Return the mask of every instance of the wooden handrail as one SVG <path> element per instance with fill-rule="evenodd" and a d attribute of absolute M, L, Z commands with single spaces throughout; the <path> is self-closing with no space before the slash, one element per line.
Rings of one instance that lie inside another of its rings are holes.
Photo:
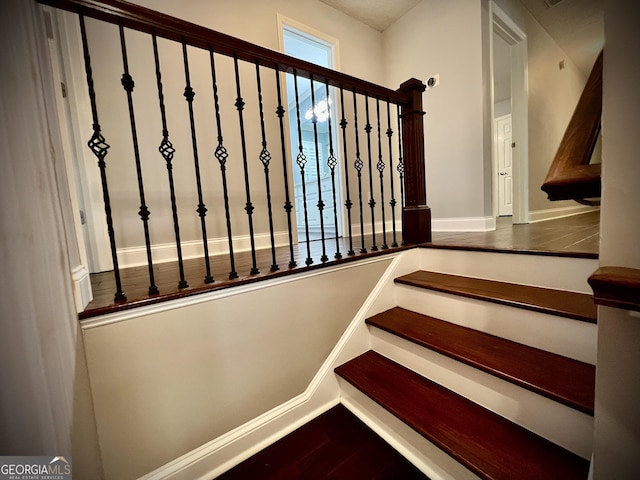
<path fill-rule="evenodd" d="M 600 132 L 602 108 L 602 88 L 603 56 L 602 51 L 597 58 L 593 68 L 568 126 L 541 189 L 546 192 L 550 201 L 573 199 L 578 200 L 600 197 L 601 189 L 601 164 L 589 164 Z"/>
<path fill-rule="evenodd" d="M 640 269 L 624 267 L 618 267 L 606 266 L 600 268 L 589 277 L 588 281 L 594 293 L 594 300 L 596 304 L 636 311 L 640 311 Z"/>
<path fill-rule="evenodd" d="M 340 72 L 304 61 L 207 28 L 190 22 L 121 0 L 37 0 L 39 3 L 100 20 L 150 34 L 154 33 L 159 37 L 179 42 L 184 42 L 188 45 L 207 50 L 211 48 L 217 53 L 253 63 L 258 61 L 262 66 L 290 73 L 295 70 L 298 76 L 308 78 L 312 77 L 316 81 L 360 93 L 366 92 L 369 96 L 401 105 L 411 105 L 411 97 L 403 90 L 395 91 Z"/>

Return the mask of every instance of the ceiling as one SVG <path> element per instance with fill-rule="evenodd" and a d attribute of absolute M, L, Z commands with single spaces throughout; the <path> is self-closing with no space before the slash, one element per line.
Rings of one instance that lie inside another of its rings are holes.
<path fill-rule="evenodd" d="M 375 29 L 382 32 L 398 19 L 418 4 L 422 0 L 319 0 L 324 3 L 333 7 Z"/>
<path fill-rule="evenodd" d="M 523 4 L 583 73 L 588 76 L 599 53 L 602 49 L 604 44 L 604 0 L 543 0 L 519 0 Z M 547 5 L 556 3 L 551 8 Z"/>
<path fill-rule="evenodd" d="M 519 0 L 558 44 L 585 75 L 588 75 L 599 52 L 602 48 L 604 41 L 603 12 L 603 0 Z M 323 2 L 380 31 L 384 30 L 418 4 L 422 0 L 320 0 Z"/>

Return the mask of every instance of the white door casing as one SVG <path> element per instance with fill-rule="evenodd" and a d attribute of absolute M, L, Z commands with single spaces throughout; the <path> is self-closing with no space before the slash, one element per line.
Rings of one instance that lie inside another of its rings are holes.
<path fill-rule="evenodd" d="M 512 126 L 512 141 L 516 146 L 511 149 L 513 169 L 512 174 L 513 196 L 513 217 L 512 221 L 514 224 L 529 223 L 528 177 L 528 93 L 527 70 L 528 66 L 527 53 L 527 36 L 498 5 L 492 3 L 493 30 L 511 46 L 511 104 Z M 497 195 L 497 183 L 494 188 L 494 201 L 498 202 Z M 495 162 L 493 168 L 497 168 Z"/>

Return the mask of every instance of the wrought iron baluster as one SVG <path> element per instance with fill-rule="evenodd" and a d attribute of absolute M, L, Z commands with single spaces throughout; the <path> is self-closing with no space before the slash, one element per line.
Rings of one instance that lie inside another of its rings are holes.
<path fill-rule="evenodd" d="M 287 171 L 288 171 L 286 148 L 286 143 L 284 119 L 285 110 L 282 104 L 282 98 L 279 67 L 276 65 L 275 69 L 276 85 L 278 102 L 278 106 L 276 110 L 276 114 L 279 118 L 280 134 L 282 156 L 285 196 L 285 200 L 284 209 L 287 215 L 289 248 L 290 254 L 289 268 L 294 268 L 298 265 L 294 258 L 293 241 L 293 234 L 291 216 L 292 208 L 292 204 L 290 200 L 290 194 Z"/>
<path fill-rule="evenodd" d="M 205 218 L 207 210 L 203 200 L 197 143 L 193 105 L 195 93 L 191 87 L 187 48 L 186 44 L 183 40 L 182 45 L 186 87 L 185 86 L 184 96 L 188 104 L 192 143 L 198 200 L 198 207 L 196 211 L 200 218 L 204 253 L 204 257 L 206 273 L 204 283 L 212 283 L 214 280 L 211 271 L 208 247 L 208 238 L 206 230 L 206 223 Z"/>
<path fill-rule="evenodd" d="M 296 162 L 300 169 L 303 195 L 303 208 L 305 228 L 307 257 L 305 263 L 307 266 L 313 264 L 313 259 L 311 258 L 309 230 L 308 213 L 306 193 L 305 171 L 305 167 L 307 160 L 303 150 L 302 138 L 301 121 L 299 101 L 298 80 L 297 71 L 294 69 L 293 73 L 294 77 L 294 85 L 296 108 L 297 129 L 298 137 L 298 148 L 299 152 L 296 158 Z"/>
<path fill-rule="evenodd" d="M 347 217 L 349 245 L 348 255 L 355 255 L 355 252 L 353 248 L 353 242 L 351 218 L 351 214 L 352 202 L 350 196 L 350 189 L 348 171 L 349 173 L 348 164 L 348 154 L 346 130 L 348 123 L 345 117 L 344 96 L 344 91 L 342 85 L 340 87 L 340 99 L 342 115 L 340 125 L 342 132 L 342 138 L 344 162 L 344 168 L 346 191 L 346 197 L 345 206 L 347 210 Z"/>
<path fill-rule="evenodd" d="M 139 149 L 132 93 L 135 85 L 134 81 L 129 72 L 128 62 L 125 38 L 123 25 L 119 24 L 119 31 L 124 71 L 121 81 L 123 87 L 126 93 L 129 113 L 137 178 L 140 202 L 139 212 L 138 213 L 143 223 L 145 243 L 150 284 L 148 290 L 148 295 L 155 295 L 159 293 L 158 287 L 155 284 L 148 221 L 149 223 L 150 212 L 146 204 L 144 190 L 142 170 Z"/>
<path fill-rule="evenodd" d="M 270 181 L 269 166 L 271 159 L 271 155 L 268 150 L 266 135 L 265 130 L 262 91 L 260 73 L 260 65 L 256 59 L 256 77 L 258 93 L 260 120 L 262 140 L 262 149 L 259 155 L 259 159 L 264 166 L 265 182 L 266 191 L 271 245 L 272 259 L 272 264 L 270 270 L 273 272 L 280 269 L 277 263 L 276 256 L 274 233 L 272 207 Z"/>
<path fill-rule="evenodd" d="M 329 141 L 329 155 L 327 160 L 327 164 L 330 169 L 331 174 L 332 192 L 332 196 L 334 209 L 334 221 L 335 237 L 336 251 L 334 255 L 334 259 L 339 259 L 343 256 L 340 251 L 340 247 L 337 210 L 338 210 L 336 187 L 335 169 L 338 164 L 338 162 L 334 154 L 333 145 L 332 123 L 331 118 L 332 118 L 331 105 L 329 100 L 330 98 L 330 92 L 328 83 L 325 83 L 325 95 L 327 103 L 327 122 Z"/>
<path fill-rule="evenodd" d="M 328 259 L 326 253 L 324 221 L 324 210 L 325 204 L 322 198 L 322 183 L 320 161 L 317 124 L 318 121 L 316 112 L 315 89 L 313 76 L 310 77 L 311 99 L 311 119 L 313 127 L 316 167 L 318 194 L 318 199 L 317 206 L 320 217 L 321 240 L 322 250 L 321 261 L 325 263 Z"/>
<path fill-rule="evenodd" d="M 80 12 L 79 19 L 87 84 L 91 107 L 93 124 L 92 125 L 93 133 L 87 144 L 98 160 L 98 166 L 100 171 L 104 205 L 112 259 L 114 270 L 114 278 L 116 286 L 116 291 L 114 297 L 114 302 L 126 302 L 126 294 L 123 292 L 117 256 L 117 251 L 115 237 L 106 170 L 106 165 L 105 158 L 110 147 L 102 134 L 97 110 L 96 97 L 86 31 L 84 17 Z"/>
<path fill-rule="evenodd" d="M 220 112 L 216 71 L 213 48 L 209 48 L 210 63 L 212 78 L 213 91 L 218 143 L 216 148 L 214 154 L 220 165 L 225 209 L 226 224 L 229 248 L 230 268 L 229 279 L 234 279 L 239 277 L 235 267 L 235 262 L 229 200 L 228 189 L 226 163 L 229 155 L 227 150 L 224 145 Z"/>
<path fill-rule="evenodd" d="M 396 229 L 396 212 L 395 208 L 397 203 L 395 198 L 394 189 L 393 160 L 392 141 L 393 131 L 391 128 L 390 101 L 386 100 L 387 122 L 387 128 L 386 133 L 388 140 L 389 170 L 390 198 L 389 204 L 391 207 L 391 211 L 393 238 L 392 247 L 398 247 Z"/>
<path fill-rule="evenodd" d="M 368 204 L 370 208 L 371 216 L 372 242 L 371 251 L 377 251 L 378 249 L 376 242 L 375 219 L 375 207 L 376 203 L 374 199 L 373 190 L 373 171 L 372 164 L 371 141 L 371 133 L 372 127 L 370 123 L 369 108 L 369 99 L 368 94 L 365 94 L 365 106 L 366 124 L 364 129 L 366 133 L 367 141 L 368 163 L 369 196 Z"/>
<path fill-rule="evenodd" d="M 383 239 L 382 249 L 388 249 L 386 233 L 385 201 L 384 192 L 384 182 L 383 173 L 385 168 L 385 164 L 383 160 L 381 136 L 380 100 L 376 97 L 376 107 L 377 129 L 378 157 L 378 161 L 376 167 L 379 173 L 380 191 L 381 196 L 380 198 L 381 212 Z"/>
<path fill-rule="evenodd" d="M 245 209 L 248 219 L 249 230 L 252 260 L 252 267 L 250 273 L 252 276 L 260 272 L 257 266 L 254 232 L 253 223 L 253 217 L 254 207 L 251 201 L 250 187 L 245 133 L 244 124 L 243 112 L 245 104 L 241 94 L 241 90 L 240 79 L 237 55 L 233 55 L 236 87 L 237 96 L 235 106 L 238 112 L 241 141 L 243 165 L 245 189 L 246 200 Z"/>
<path fill-rule="evenodd" d="M 404 165 L 403 156 L 402 141 L 401 118 L 401 112 L 400 105 L 397 105 L 397 115 L 398 137 L 398 144 L 399 158 L 398 163 L 397 170 L 399 174 L 400 186 L 401 210 L 404 211 L 405 204 L 404 187 Z M 404 226 L 402 229 L 402 240 L 401 244 L 405 246 Z"/>
<path fill-rule="evenodd" d="M 354 126 L 356 146 L 356 158 L 354 162 L 354 167 L 357 171 L 358 185 L 358 197 L 360 221 L 360 232 L 361 244 L 360 253 L 367 253 L 367 249 L 365 247 L 364 224 L 363 202 L 362 189 L 362 169 L 364 165 L 360 157 L 359 136 L 358 126 L 356 90 L 353 91 L 354 115 Z"/>
<path fill-rule="evenodd" d="M 159 57 L 156 34 L 153 31 L 152 38 L 158 93 L 162 125 L 162 134 L 163 138 L 158 149 L 166 163 L 170 192 L 170 196 L 178 261 L 180 279 L 178 285 L 179 289 L 187 288 L 188 284 L 185 277 L 180 236 L 179 222 L 178 218 L 172 162 L 175 152 L 175 150 L 169 138 L 163 90 Z"/>

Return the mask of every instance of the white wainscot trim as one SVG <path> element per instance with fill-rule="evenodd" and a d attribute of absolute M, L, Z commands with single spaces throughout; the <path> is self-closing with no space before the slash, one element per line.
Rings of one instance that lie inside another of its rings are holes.
<path fill-rule="evenodd" d="M 448 218 L 436 218 L 432 219 L 432 231 L 437 232 L 454 232 L 491 231 L 496 229 L 496 221 L 495 217 L 489 216 L 487 217 Z"/>
<path fill-rule="evenodd" d="M 73 290 L 73 292 L 76 310 L 77 313 L 82 312 L 91 301 L 93 299 L 90 276 L 88 269 L 85 265 L 79 265 L 71 270 Z"/>
<path fill-rule="evenodd" d="M 534 223 L 549 220 L 567 217 L 591 212 L 600 209 L 596 207 L 584 205 L 574 205 L 576 206 L 571 206 L 549 209 L 537 210 L 529 212 L 529 219 L 530 223 Z"/>

